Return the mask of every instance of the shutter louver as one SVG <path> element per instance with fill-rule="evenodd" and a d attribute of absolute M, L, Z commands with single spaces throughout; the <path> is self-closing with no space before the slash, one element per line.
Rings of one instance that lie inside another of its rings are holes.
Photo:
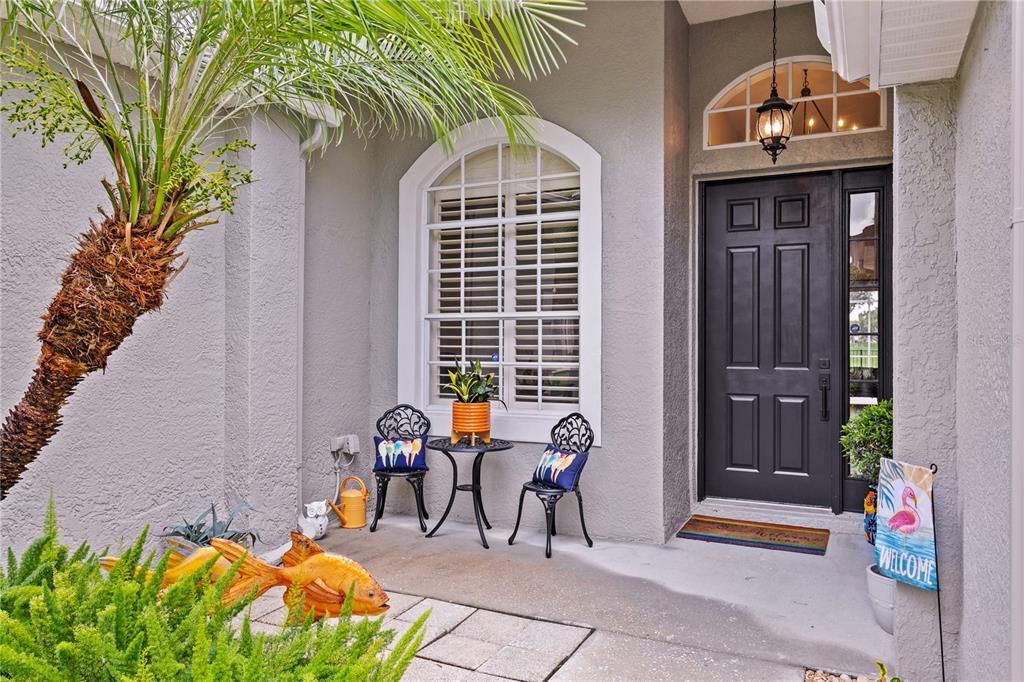
<path fill-rule="evenodd" d="M 579 361 L 578 252 L 580 195 L 578 171 L 563 159 L 547 151 L 532 149 L 529 156 L 511 157 L 507 146 L 493 147 L 462 158 L 429 194 L 433 221 L 427 226 L 431 239 L 429 318 L 431 396 L 435 401 L 450 398 L 439 388 L 447 382 L 447 372 L 459 359 L 478 360 L 498 377 L 499 395 L 510 407 L 563 411 L 579 403 Z"/>

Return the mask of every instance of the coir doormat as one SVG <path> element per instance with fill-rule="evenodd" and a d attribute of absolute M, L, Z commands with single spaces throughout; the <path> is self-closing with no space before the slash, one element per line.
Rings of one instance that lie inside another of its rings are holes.
<path fill-rule="evenodd" d="M 677 534 L 678 537 L 697 540 L 819 555 L 825 554 L 829 538 L 829 531 L 825 529 L 738 520 L 697 515 L 693 515 L 683 526 Z"/>

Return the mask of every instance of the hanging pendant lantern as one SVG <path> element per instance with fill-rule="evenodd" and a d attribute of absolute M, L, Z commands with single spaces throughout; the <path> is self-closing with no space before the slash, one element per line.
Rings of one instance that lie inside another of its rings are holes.
<path fill-rule="evenodd" d="M 756 126 L 758 138 L 763 148 L 771 157 L 774 165 L 780 153 L 786 149 L 786 145 L 792 134 L 792 105 L 778 95 L 776 78 L 777 46 L 777 1 L 773 0 L 772 78 L 770 95 L 756 111 L 758 115 Z"/>

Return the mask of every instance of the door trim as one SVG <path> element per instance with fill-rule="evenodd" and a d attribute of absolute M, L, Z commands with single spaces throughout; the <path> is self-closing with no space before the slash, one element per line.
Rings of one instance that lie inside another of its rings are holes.
<path fill-rule="evenodd" d="M 791 172 L 758 173 L 749 171 L 728 175 L 714 175 L 695 178 L 697 238 L 695 287 L 697 328 L 694 339 L 697 347 L 696 444 L 696 497 L 698 502 L 706 499 L 706 452 L 704 436 L 706 432 L 706 365 L 705 361 L 706 305 L 706 191 L 708 184 L 732 180 L 776 179 L 831 172 L 833 178 L 835 229 L 839 235 L 833 266 L 836 272 L 845 273 L 848 254 L 848 240 L 843 228 L 843 196 L 842 175 L 848 171 L 880 169 L 887 172 L 887 178 L 882 195 L 884 210 L 888 211 L 887 230 L 881 242 L 882 259 L 880 276 L 889 281 L 889 286 L 880 286 L 881 301 L 890 330 L 883 341 L 881 352 L 888 357 L 890 373 L 882 378 L 882 396 L 891 398 L 891 343 L 892 213 L 892 160 L 880 160 L 839 166 L 828 166 L 795 170 Z M 841 426 L 846 419 L 847 409 L 846 391 L 833 390 L 830 408 L 833 414 L 842 415 L 842 419 L 834 419 L 831 428 L 836 446 L 832 471 L 830 507 L 808 507 L 814 509 L 830 509 L 835 515 L 844 512 L 845 466 L 837 445 Z M 847 283 L 840 276 L 833 279 L 835 301 L 840 303 L 834 313 L 837 330 L 843 339 L 848 332 L 846 318 L 842 313 L 848 308 L 843 303 Z M 848 380 L 848 357 L 843 356 L 841 366 L 841 378 L 845 387 Z"/>

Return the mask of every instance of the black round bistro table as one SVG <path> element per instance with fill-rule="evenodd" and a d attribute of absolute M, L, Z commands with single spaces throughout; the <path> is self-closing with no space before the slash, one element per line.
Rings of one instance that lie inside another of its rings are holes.
<path fill-rule="evenodd" d="M 435 526 L 425 537 L 432 537 L 444 523 L 450 512 L 457 492 L 471 492 L 476 522 L 483 547 L 489 548 L 483 528 L 492 529 L 484 511 L 481 495 L 481 465 L 484 455 L 490 452 L 497 452 L 511 449 L 514 445 L 507 440 L 493 439 L 488 444 L 479 439 L 475 444 L 471 444 L 465 437 L 453 445 L 448 437 L 428 441 L 426 448 L 439 451 L 448 458 L 452 467 L 452 487 L 449 500 L 444 512 Z M 472 471 L 472 484 L 458 484 L 458 466 L 452 453 L 475 453 Z"/>

